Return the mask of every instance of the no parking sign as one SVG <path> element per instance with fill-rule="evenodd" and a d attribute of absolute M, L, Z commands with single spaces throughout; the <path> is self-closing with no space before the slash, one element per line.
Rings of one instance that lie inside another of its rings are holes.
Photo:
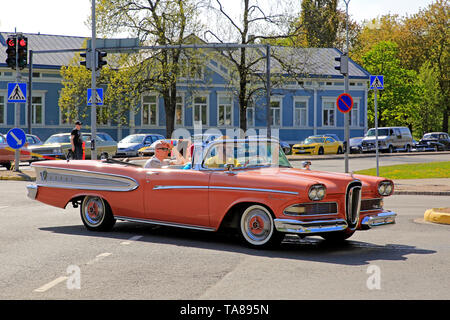
<path fill-rule="evenodd" d="M 339 95 L 336 101 L 337 107 L 342 113 L 346 113 L 350 112 L 353 106 L 353 100 L 350 94 L 346 93 L 342 93 L 344 94 Z"/>

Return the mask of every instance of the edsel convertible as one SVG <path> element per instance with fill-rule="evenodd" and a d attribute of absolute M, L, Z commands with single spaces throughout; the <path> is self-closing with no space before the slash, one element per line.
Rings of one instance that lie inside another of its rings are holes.
<path fill-rule="evenodd" d="M 99 160 L 46 161 L 33 164 L 37 175 L 36 183 L 27 186 L 29 198 L 64 209 L 69 203 L 80 208 L 81 220 L 88 230 L 105 231 L 111 230 L 117 220 L 129 221 L 188 228 L 207 231 L 235 230 L 243 241 L 251 247 L 260 248 L 272 246 L 281 242 L 285 234 L 296 234 L 302 237 L 316 235 L 332 241 L 339 241 L 349 238 L 355 231 L 395 223 L 396 214 L 383 208 L 383 198 L 393 193 L 394 187 L 392 180 L 377 177 L 310 170 L 310 163 L 305 163 L 304 168 L 293 168 L 276 140 L 223 140 L 195 146 L 190 167 L 177 165 L 154 169 L 147 169 L 136 163 L 123 162 L 115 159 Z"/>

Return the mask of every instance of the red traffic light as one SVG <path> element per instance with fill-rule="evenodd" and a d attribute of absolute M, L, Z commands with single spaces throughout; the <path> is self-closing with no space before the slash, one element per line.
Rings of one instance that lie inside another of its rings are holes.
<path fill-rule="evenodd" d="M 27 43 L 25 39 L 20 39 L 19 42 L 19 46 L 23 47 L 27 45 Z"/>
<path fill-rule="evenodd" d="M 11 38 L 7 40 L 7 42 L 8 46 L 12 47 L 15 46 L 15 39 L 13 38 Z"/>

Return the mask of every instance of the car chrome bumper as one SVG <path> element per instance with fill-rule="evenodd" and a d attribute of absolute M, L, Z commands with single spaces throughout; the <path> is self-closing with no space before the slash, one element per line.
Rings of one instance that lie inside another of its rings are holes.
<path fill-rule="evenodd" d="M 386 211 L 373 215 L 369 215 L 363 218 L 361 222 L 361 225 L 362 229 L 369 229 L 373 227 L 385 225 L 390 224 L 394 224 L 397 214 L 391 211 Z"/>
<path fill-rule="evenodd" d="M 38 187 L 37 185 L 28 185 L 26 186 L 27 188 L 28 193 L 27 195 L 30 199 L 35 200 L 37 195 Z"/>
<path fill-rule="evenodd" d="M 274 219 L 275 226 L 277 231 L 286 233 L 305 234 L 327 232 L 341 231 L 346 229 L 348 226 L 347 222 L 343 219 L 323 220 L 319 220 L 305 221 L 289 219 Z"/>
<path fill-rule="evenodd" d="M 348 228 L 348 224 L 346 220 L 342 219 L 320 220 L 314 220 L 306 221 L 290 219 L 274 219 L 275 227 L 277 231 L 285 233 L 304 234 L 309 234 L 329 232 L 342 231 Z M 380 213 L 366 216 L 361 220 L 361 229 L 366 230 L 374 227 L 391 224 L 395 224 L 395 218 L 397 214 L 391 211 L 385 211 Z"/>

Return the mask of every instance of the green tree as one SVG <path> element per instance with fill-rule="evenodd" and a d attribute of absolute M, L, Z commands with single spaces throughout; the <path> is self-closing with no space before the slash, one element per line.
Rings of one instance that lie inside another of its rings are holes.
<path fill-rule="evenodd" d="M 362 57 L 364 68 L 374 75 L 384 75 L 384 90 L 379 90 L 377 95 L 378 121 L 379 126 L 407 125 L 411 128 L 417 113 L 416 106 L 418 102 L 419 95 L 417 75 L 415 71 L 403 68 L 400 60 L 398 57 L 398 46 L 395 42 L 381 41 Z M 369 125 L 374 126 L 374 106 L 373 91 L 370 92 L 369 99 L 369 111 L 368 109 Z"/>

